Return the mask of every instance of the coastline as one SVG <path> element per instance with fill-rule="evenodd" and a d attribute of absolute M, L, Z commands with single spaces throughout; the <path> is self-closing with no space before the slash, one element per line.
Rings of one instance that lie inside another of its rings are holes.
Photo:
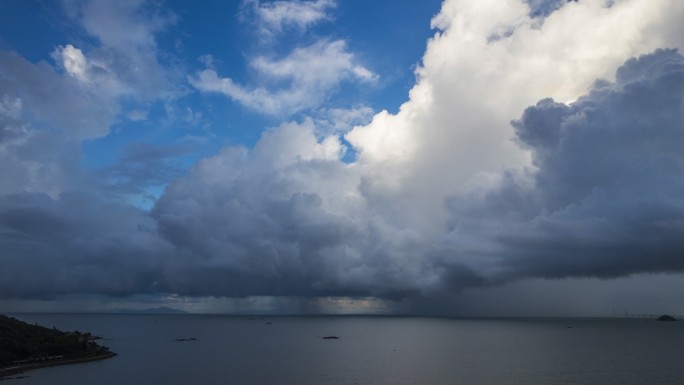
<path fill-rule="evenodd" d="M 82 363 L 107 359 L 116 356 L 116 353 L 108 351 L 100 354 L 76 357 L 64 359 L 65 358 L 56 359 L 16 366 L 0 368 L 0 380 L 4 377 L 11 375 L 22 373 L 25 371 L 37 369 L 45 367 L 66 365 Z"/>

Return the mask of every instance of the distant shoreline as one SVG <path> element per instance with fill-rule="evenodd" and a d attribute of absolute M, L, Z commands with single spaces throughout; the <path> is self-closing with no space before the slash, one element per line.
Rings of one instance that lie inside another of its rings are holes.
<path fill-rule="evenodd" d="M 65 359 L 63 358 L 21 365 L 14 366 L 10 367 L 0 368 L 0 379 L 7 376 L 22 373 L 25 371 L 37 369 L 45 367 L 66 365 L 82 363 L 107 359 L 115 356 L 118 354 L 111 352 L 107 352 L 95 355 L 83 356 Z"/>

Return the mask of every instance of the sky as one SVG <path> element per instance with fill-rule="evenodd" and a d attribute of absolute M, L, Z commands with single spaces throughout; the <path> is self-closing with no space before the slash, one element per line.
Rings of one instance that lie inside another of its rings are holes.
<path fill-rule="evenodd" d="M 315 0 L 165 1 L 6 0 L 0 3 L 0 311 L 109 311 L 166 306 L 191 312 L 315 314 L 319 313 L 408 314 L 459 316 L 605 316 L 628 313 L 684 315 L 684 23 L 684 2 L 673 0 L 454 0 L 407 1 Z"/>

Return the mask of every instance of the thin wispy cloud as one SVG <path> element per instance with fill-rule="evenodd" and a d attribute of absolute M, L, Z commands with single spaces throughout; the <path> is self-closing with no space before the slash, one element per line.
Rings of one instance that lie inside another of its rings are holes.
<path fill-rule="evenodd" d="M 279 34 L 290 29 L 302 32 L 314 25 L 328 20 L 332 20 L 332 16 L 328 12 L 337 6 L 335 0 L 320 0 L 274 1 L 268 2 L 257 0 L 245 0 L 242 5 L 243 9 L 243 17 L 248 18 L 253 18 L 261 38 L 266 39 L 270 39 Z"/>
<path fill-rule="evenodd" d="M 235 101 L 259 113 L 282 116 L 288 116 L 298 112 L 320 106 L 343 81 L 355 81 L 365 83 L 371 83 L 377 80 L 378 76 L 357 62 L 355 55 L 347 51 L 346 43 L 341 40 L 332 41 L 322 40 L 309 46 L 296 48 L 283 58 L 273 58 L 265 56 L 258 56 L 252 59 L 250 64 L 258 74 L 261 82 L 268 85 L 251 88 L 237 84 L 230 78 L 221 78 L 213 69 L 207 69 L 190 78 L 190 83 L 200 91 L 221 93 Z"/>
<path fill-rule="evenodd" d="M 355 53 L 349 51 L 347 42 L 342 39 L 332 39 L 324 37 L 315 37 L 314 42 L 307 45 L 292 43 L 280 45 L 278 41 L 285 40 L 288 33 L 304 34 L 309 27 L 330 18 L 327 12 L 335 7 L 335 2 L 326 0 L 261 2 L 255 0 L 242 3 L 242 23 L 259 25 L 255 32 L 257 40 L 267 38 L 267 44 L 249 55 L 246 61 L 255 75 L 252 84 L 239 83 L 232 78 L 219 75 L 213 64 L 210 55 L 201 56 L 208 67 L 187 79 L 199 91 L 223 94 L 233 101 L 257 113 L 285 118 L 303 111 L 310 111 L 321 106 L 328 101 L 342 83 L 375 83 L 380 76 L 360 63 Z M 284 47 L 289 47 L 285 54 L 281 53 Z"/>

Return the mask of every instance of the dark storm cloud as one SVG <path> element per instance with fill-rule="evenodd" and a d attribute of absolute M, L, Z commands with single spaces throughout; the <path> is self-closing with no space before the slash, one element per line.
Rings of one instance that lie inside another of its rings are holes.
<path fill-rule="evenodd" d="M 55 200 L 44 194 L 27 192 L 0 196 L 0 231 L 2 262 L 0 270 L 0 295 L 4 298 L 48 297 L 59 294 L 76 293 L 102 293 L 112 295 L 124 295 L 155 290 L 155 276 L 159 274 L 162 255 L 171 251 L 170 247 L 156 235 L 156 225 L 143 211 L 127 206 L 104 202 L 95 195 L 83 193 L 65 193 Z"/>
<path fill-rule="evenodd" d="M 675 50 L 659 50 L 654 53 L 629 60 L 617 72 L 615 84 L 598 80 L 589 94 L 569 106 L 546 99 L 527 109 L 520 120 L 513 122 L 520 144 L 531 151 L 536 170 L 504 177 L 499 188 L 490 191 L 474 205 L 470 200 L 454 199 L 454 232 L 467 231 L 496 246 L 476 250 L 498 261 L 499 267 L 492 277 L 505 280 L 514 277 L 614 277 L 646 272 L 680 272 L 684 270 L 684 154 L 684 58 Z"/>

